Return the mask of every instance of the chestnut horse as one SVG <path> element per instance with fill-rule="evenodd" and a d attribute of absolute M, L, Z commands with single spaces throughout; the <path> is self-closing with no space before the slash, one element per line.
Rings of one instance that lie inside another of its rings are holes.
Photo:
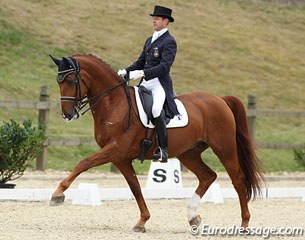
<path fill-rule="evenodd" d="M 134 231 L 145 232 L 145 223 L 151 216 L 143 197 L 139 183 L 131 161 L 139 156 L 141 142 L 146 132 L 139 119 L 134 96 L 134 88 L 126 86 L 126 81 L 124 82 L 110 66 L 100 59 L 93 55 L 82 55 L 78 54 L 71 57 L 64 57 L 60 60 L 50 56 L 58 67 L 58 80 L 61 96 L 61 104 L 63 117 L 68 121 L 78 118 L 80 109 L 88 103 L 94 119 L 94 127 L 95 139 L 100 148 L 98 152 L 80 161 L 68 177 L 63 180 L 52 195 L 51 205 L 57 205 L 64 202 L 64 193 L 79 174 L 91 168 L 111 162 L 117 167 L 124 176 L 137 202 L 140 212 L 140 219 L 133 228 Z M 187 168 L 197 176 L 199 184 L 187 207 L 189 224 L 199 226 L 201 219 L 195 212 L 201 198 L 216 178 L 217 174 L 202 161 L 201 153 L 210 147 L 224 166 L 230 177 L 239 198 L 241 210 L 241 227 L 247 227 L 250 219 L 250 214 L 247 203 L 260 192 L 260 185 L 262 177 L 252 140 L 249 135 L 246 122 L 246 115 L 244 107 L 240 100 L 234 96 L 219 97 L 203 92 L 196 92 L 178 96 L 185 106 L 189 115 L 189 122 L 186 127 L 168 129 L 168 141 L 169 157 L 177 157 L 183 164 Z M 152 155 L 157 143 L 153 140 L 153 144 L 147 155 L 147 159 L 152 159 Z"/>

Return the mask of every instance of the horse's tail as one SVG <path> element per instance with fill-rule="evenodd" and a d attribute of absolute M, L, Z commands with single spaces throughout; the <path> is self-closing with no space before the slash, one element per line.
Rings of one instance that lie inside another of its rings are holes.
<path fill-rule="evenodd" d="M 264 178 L 263 177 L 260 166 L 259 161 L 255 153 L 255 147 L 248 130 L 246 118 L 246 112 L 244 106 L 240 100 L 236 97 L 232 96 L 226 96 L 222 97 L 230 108 L 234 116 L 236 125 L 236 137 L 238 156 L 238 160 L 242 171 L 245 177 L 246 191 L 246 198 L 249 202 L 253 196 L 253 201 L 257 195 L 261 193 L 261 184 Z"/>

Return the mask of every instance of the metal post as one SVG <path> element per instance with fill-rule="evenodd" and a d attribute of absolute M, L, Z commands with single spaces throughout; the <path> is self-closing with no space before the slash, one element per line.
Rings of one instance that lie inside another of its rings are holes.
<path fill-rule="evenodd" d="M 255 114 L 257 99 L 255 95 L 248 95 L 248 102 L 247 107 L 249 115 L 248 117 L 247 115 L 247 123 L 249 132 L 253 140 L 255 139 L 255 129 L 256 113 Z"/>

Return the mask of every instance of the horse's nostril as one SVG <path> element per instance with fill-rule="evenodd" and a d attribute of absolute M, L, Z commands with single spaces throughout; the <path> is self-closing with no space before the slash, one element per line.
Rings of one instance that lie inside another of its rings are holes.
<path fill-rule="evenodd" d="M 71 120 L 75 114 L 76 113 L 68 112 L 64 112 L 62 115 L 64 119 L 66 119 Z"/>
<path fill-rule="evenodd" d="M 73 116 L 71 114 L 67 113 L 63 113 L 62 117 L 65 119 L 71 120 Z"/>
<path fill-rule="evenodd" d="M 72 111 L 64 112 L 62 113 L 62 117 L 67 121 L 76 120 L 79 116 L 78 112 L 74 109 L 70 110 Z"/>

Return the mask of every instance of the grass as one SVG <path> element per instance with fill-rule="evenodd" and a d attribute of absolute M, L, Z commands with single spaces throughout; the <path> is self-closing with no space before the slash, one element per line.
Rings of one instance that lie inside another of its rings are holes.
<path fill-rule="evenodd" d="M 152 10 L 154 4 L 164 4 L 174 9 L 175 24 L 170 25 L 170 30 L 176 38 L 178 45 L 178 53 L 172 71 L 176 92 L 180 94 L 196 91 L 206 91 L 218 95 L 236 95 L 245 103 L 249 93 L 258 95 L 258 108 L 267 109 L 304 110 L 305 94 L 305 82 L 304 78 L 305 66 L 305 6 L 304 0 L 294 4 L 289 1 L 252 1 L 248 0 L 230 1 L 225 0 L 205 1 L 196 0 L 187 2 L 170 0 L 153 2 L 136 0 L 131 3 L 127 1 L 92 1 L 8 0 L 2 0 L 0 14 L 0 100 L 38 100 L 40 85 L 48 85 L 51 90 L 51 101 L 58 101 L 59 95 L 56 79 L 56 68 L 49 59 L 48 53 L 58 57 L 71 55 L 75 53 L 92 53 L 99 56 L 117 69 L 127 66 L 138 57 L 145 39 L 152 33 L 149 14 Z M 258 118 L 256 140 L 260 141 L 284 143 L 303 143 L 305 131 L 304 119 L 273 118 Z M 50 112 L 48 135 L 55 138 L 82 137 L 89 138 L 93 136 L 93 125 L 90 113 L 67 126 L 62 122 L 60 110 Z M 50 168 L 71 170 L 76 162 L 97 149 L 88 147 L 72 148 L 50 147 L 48 156 Z M 259 155 L 268 171 L 293 171 L 302 170 L 295 165 L 292 150 L 259 150 Z M 0 121 L 12 118 L 20 121 L 25 118 L 37 119 L 37 112 L 30 110 L 12 110 L 0 109 Z M 216 170 L 221 171 L 225 170 L 210 151 L 203 155 L 206 162 Z M 148 164 L 142 165 L 134 163 L 139 172 L 147 172 Z"/>

